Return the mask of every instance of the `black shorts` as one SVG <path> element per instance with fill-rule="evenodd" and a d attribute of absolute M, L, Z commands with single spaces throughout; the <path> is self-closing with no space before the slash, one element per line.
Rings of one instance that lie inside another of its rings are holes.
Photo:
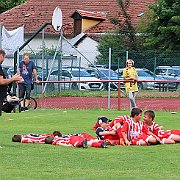
<path fill-rule="evenodd" d="M 24 99 L 24 98 L 29 100 L 30 99 L 31 87 L 33 85 L 29 84 L 28 85 L 24 84 L 21 84 L 20 82 L 19 87 L 19 91 L 20 89 L 19 94 L 19 98 L 22 99 L 20 98 Z"/>

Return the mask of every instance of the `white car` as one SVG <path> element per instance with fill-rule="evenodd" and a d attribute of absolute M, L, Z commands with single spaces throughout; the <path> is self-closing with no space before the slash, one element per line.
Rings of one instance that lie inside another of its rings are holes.
<path fill-rule="evenodd" d="M 70 83 L 61 83 L 61 89 L 71 89 L 88 90 L 100 90 L 103 88 L 103 84 L 98 78 L 94 77 L 91 76 L 86 70 L 77 68 L 64 68 L 66 69 L 62 69 L 62 77 L 61 79 L 65 81 L 76 81 L 80 80 L 81 81 L 85 80 L 86 81 L 97 81 L 95 82 L 88 82 L 74 83 L 76 82 Z M 58 70 L 53 70 L 50 75 L 49 80 L 50 81 L 57 81 L 60 76 L 59 74 L 60 74 Z M 57 90 L 58 88 L 58 83 L 54 83 L 54 90 Z"/>

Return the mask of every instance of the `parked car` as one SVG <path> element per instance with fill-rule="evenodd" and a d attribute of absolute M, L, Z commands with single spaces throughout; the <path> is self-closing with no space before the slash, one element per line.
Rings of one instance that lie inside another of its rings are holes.
<path fill-rule="evenodd" d="M 109 80 L 109 69 L 101 68 L 87 68 L 86 71 L 92 75 L 90 76 L 93 76 L 101 80 Z M 115 72 L 116 71 L 110 70 L 110 80 L 118 80 L 118 76 L 117 75 Z M 118 86 L 118 83 L 117 82 L 114 82 L 110 83 L 110 88 L 114 90 L 117 90 Z M 103 83 L 104 89 L 106 89 L 107 91 L 108 87 L 108 83 L 104 82 L 106 83 Z M 121 88 L 125 87 L 124 86 L 123 83 Z"/>
<path fill-rule="evenodd" d="M 173 70 L 174 70 L 175 78 L 178 80 L 180 80 L 180 66 L 172 66 Z M 178 89 L 180 89 L 180 83 L 178 83 Z"/>
<path fill-rule="evenodd" d="M 145 90 L 146 89 L 154 89 L 161 88 L 162 85 L 165 89 L 166 88 L 173 90 L 176 90 L 177 88 L 176 83 L 166 83 L 150 82 L 138 82 L 138 88 L 141 89 Z M 136 68 L 138 75 L 138 80 L 143 80 L 141 81 L 146 80 L 173 80 L 170 78 L 165 78 L 161 76 L 157 76 L 152 72 L 149 70 L 145 68 Z M 119 69 L 119 76 L 122 77 L 123 69 Z M 118 73 L 118 70 L 115 71 Z"/>
<path fill-rule="evenodd" d="M 156 79 L 161 80 L 161 78 L 157 78 L 153 76 L 155 75 L 150 71 L 148 69 L 142 68 L 136 68 L 136 70 L 138 74 L 138 80 L 154 80 Z M 154 82 L 138 82 L 138 88 L 141 89 L 155 89 L 155 85 L 156 86 Z M 122 69 L 119 69 L 119 76 L 122 77 L 123 71 L 124 68 L 120 68 Z M 118 73 L 118 70 L 115 71 Z"/>
<path fill-rule="evenodd" d="M 177 76 L 174 68 L 170 66 L 158 66 L 157 68 L 156 66 L 155 73 L 158 77 L 161 77 L 165 79 L 166 80 L 171 80 L 175 81 L 173 80 L 178 80 L 178 76 Z M 178 83 L 169 83 L 166 85 L 168 89 L 172 90 L 176 90 L 178 87 Z"/>
<path fill-rule="evenodd" d="M 6 78 L 9 78 L 13 76 L 10 76 L 10 69 L 12 72 L 12 69 L 14 73 L 14 70 L 13 66 L 6 66 L 2 65 L 2 68 Z M 13 74 L 12 73 L 12 75 L 13 75 Z"/>
<path fill-rule="evenodd" d="M 156 66 L 155 73 L 156 75 L 167 76 L 175 76 L 175 74 L 174 69 L 170 66 L 158 66 L 157 68 Z"/>
<path fill-rule="evenodd" d="M 87 71 L 83 69 L 73 68 L 66 68 L 62 69 L 62 80 L 69 81 L 69 80 L 76 81 L 74 80 L 79 80 L 84 81 L 82 80 L 89 81 L 98 81 L 100 80 L 95 77 L 92 77 Z M 66 89 L 71 89 L 88 90 L 101 90 L 103 87 L 103 83 L 99 82 L 86 82 L 76 83 L 72 82 L 74 83 L 63 83 L 61 84 L 61 88 Z M 59 73 L 57 69 L 55 70 L 53 70 L 50 75 L 49 80 L 50 81 L 58 80 L 58 73 Z M 58 84 L 56 83 L 54 84 L 55 90 L 58 88 Z"/>

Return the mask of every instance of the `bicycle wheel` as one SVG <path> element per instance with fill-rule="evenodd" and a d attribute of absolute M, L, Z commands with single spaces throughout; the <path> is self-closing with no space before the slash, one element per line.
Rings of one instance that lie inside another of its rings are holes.
<path fill-rule="evenodd" d="M 30 102 L 28 106 L 29 111 L 30 110 L 33 110 L 37 108 L 37 100 L 36 102 L 35 98 L 30 97 Z"/>
<path fill-rule="evenodd" d="M 34 98 L 30 97 L 30 101 L 28 107 L 27 106 L 28 110 L 33 110 L 37 108 L 37 102 Z M 24 110 L 21 110 L 21 102 L 25 100 L 23 98 L 19 103 L 19 112 L 20 112 Z M 25 104 L 24 102 L 23 104 Z"/>

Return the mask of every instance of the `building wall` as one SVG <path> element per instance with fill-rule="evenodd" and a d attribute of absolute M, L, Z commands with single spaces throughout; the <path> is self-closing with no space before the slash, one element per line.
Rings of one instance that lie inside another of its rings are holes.
<path fill-rule="evenodd" d="M 84 32 L 94 26 L 100 22 L 100 21 L 95 20 L 83 19 L 82 20 L 82 32 Z"/>
<path fill-rule="evenodd" d="M 87 62 L 89 61 L 94 64 L 96 57 L 98 53 L 97 48 L 98 43 L 90 38 L 88 37 L 87 37 L 81 41 L 78 45 L 77 48 L 83 55 L 83 56 L 77 52 L 74 53 L 75 57 L 73 58 L 71 56 L 67 56 L 62 59 L 64 59 L 62 63 L 63 65 L 67 65 L 70 66 L 73 64 L 73 66 L 79 66 L 79 61 L 81 61 L 80 66 L 83 67 L 89 67 L 87 66 L 91 63 Z M 20 54 L 23 54 L 25 52 L 37 53 L 41 48 L 42 46 L 42 38 L 38 37 L 35 37 L 29 44 L 29 45 L 25 47 L 23 51 L 20 52 Z M 48 48 L 56 48 L 56 47 L 58 44 L 59 39 L 50 37 L 48 39 L 46 36 L 45 41 L 45 46 Z M 13 57 L 7 57 L 3 65 L 9 65 L 13 66 L 14 60 L 13 62 Z M 39 67 L 43 63 L 39 62 L 41 59 L 38 59 L 38 63 Z M 53 57 L 50 59 L 49 60 L 49 66 L 52 62 Z M 54 62 L 56 63 L 52 66 L 57 66 L 57 62 Z M 83 57 L 84 55 L 88 60 L 88 61 Z M 22 60 L 22 56 L 21 55 L 20 60 Z M 64 44 L 65 42 L 66 41 L 61 42 Z M 72 63 L 72 59 L 73 59 L 73 63 Z M 76 58 L 77 56 L 77 60 Z"/>
<path fill-rule="evenodd" d="M 97 57 L 98 53 L 97 47 L 98 43 L 92 39 L 88 37 L 87 37 L 80 43 L 79 44 L 77 48 L 90 62 L 94 64 L 96 60 L 96 55 Z M 81 67 L 88 67 L 89 64 L 90 66 L 90 63 L 83 57 L 79 54 L 77 56 L 79 59 L 81 56 Z"/>
<path fill-rule="evenodd" d="M 43 38 L 38 36 L 39 37 L 34 38 L 24 49 L 24 51 L 30 51 L 32 50 L 36 52 L 42 49 Z M 56 48 L 58 44 L 59 39 L 60 37 L 58 36 L 56 37 L 45 37 L 44 39 L 44 43 L 46 48 Z M 30 37 L 26 37 L 25 40 L 26 40 Z M 64 45 L 64 41 L 63 39 L 63 43 Z"/>

